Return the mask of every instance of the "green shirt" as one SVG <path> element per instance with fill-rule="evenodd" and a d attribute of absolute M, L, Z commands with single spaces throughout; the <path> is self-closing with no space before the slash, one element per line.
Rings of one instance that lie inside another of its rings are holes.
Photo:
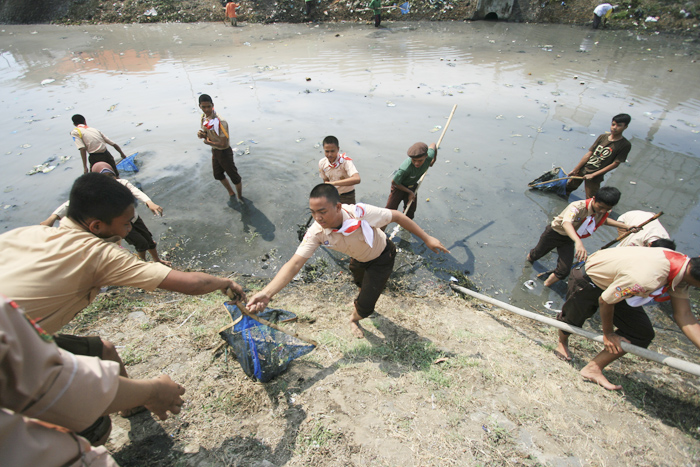
<path fill-rule="evenodd" d="M 417 168 L 414 166 L 410 157 L 403 162 L 394 176 L 393 181 L 398 185 L 402 185 L 412 190 L 417 184 L 418 180 L 428 169 L 433 159 L 435 158 L 436 152 L 432 147 L 428 149 L 427 157 L 421 167 Z"/>
<path fill-rule="evenodd" d="M 368 7 L 373 10 L 374 14 L 380 14 L 381 12 L 381 0 L 373 0 L 369 3 Z"/>

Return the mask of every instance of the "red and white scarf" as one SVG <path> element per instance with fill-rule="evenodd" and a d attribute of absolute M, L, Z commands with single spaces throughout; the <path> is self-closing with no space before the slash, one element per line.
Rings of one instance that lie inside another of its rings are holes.
<path fill-rule="evenodd" d="M 334 168 L 334 169 L 338 167 L 344 162 L 347 160 L 353 160 L 350 158 L 345 156 L 346 152 L 338 155 L 335 162 L 330 164 L 330 168 Z"/>
<path fill-rule="evenodd" d="M 648 297 L 634 296 L 626 299 L 629 306 L 641 306 L 650 302 L 653 300 L 657 302 L 662 302 L 670 300 L 670 297 L 667 292 L 677 275 L 682 272 L 683 267 L 687 261 L 687 256 L 673 251 L 663 251 L 670 264 L 670 268 L 668 277 L 667 284 L 650 293 Z"/>
<path fill-rule="evenodd" d="M 214 111 L 212 114 L 212 118 L 208 119 L 205 118 L 202 123 L 203 128 L 205 128 L 208 130 L 212 130 L 212 128 L 218 137 L 219 135 L 220 121 L 218 117 Z"/>
<path fill-rule="evenodd" d="M 586 238 L 590 236 L 601 225 L 605 222 L 609 215 L 609 212 L 606 212 L 598 222 L 595 221 L 595 215 L 591 215 L 586 218 L 577 230 L 577 235 L 581 238 Z M 590 210 L 590 205 L 593 199 L 594 198 L 590 198 L 586 200 L 586 208 Z"/>
<path fill-rule="evenodd" d="M 359 203 L 355 205 L 355 218 L 352 217 L 344 221 L 339 229 L 333 229 L 333 233 L 340 233 L 345 236 L 348 236 L 354 232 L 359 228 L 361 228 L 366 243 L 371 247 L 373 246 L 374 230 L 366 220 L 360 219 L 365 216 L 364 203 Z M 349 215 L 352 215 L 347 211 Z"/>

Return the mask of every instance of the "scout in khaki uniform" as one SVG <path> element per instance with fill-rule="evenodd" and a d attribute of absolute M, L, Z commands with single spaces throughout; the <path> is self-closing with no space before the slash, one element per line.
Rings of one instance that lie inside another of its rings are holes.
<path fill-rule="evenodd" d="M 120 146 L 112 141 L 99 130 L 87 126 L 84 116 L 77 114 L 72 116 L 72 120 L 75 127 L 70 133 L 76 145 L 80 152 L 84 173 L 88 173 L 93 165 L 98 162 L 106 162 L 111 166 L 117 175 L 119 175 L 114 158 L 107 149 L 107 144 L 113 146 L 119 153 L 122 159 L 127 158 Z"/>
<path fill-rule="evenodd" d="M 319 173 L 324 182 L 336 187 L 340 195 L 340 200 L 341 204 L 356 204 L 355 185 L 359 184 L 361 180 L 358 172 L 351 158 L 347 157 L 345 153 L 339 154 L 339 143 L 337 138 L 333 136 L 327 136 L 323 141 L 323 145 L 325 157 L 319 160 Z"/>
<path fill-rule="evenodd" d="M 293 257 L 282 267 L 275 277 L 264 289 L 253 296 L 248 304 L 251 311 L 256 312 L 263 311 L 274 295 L 289 283 L 315 251 L 321 245 L 351 256 L 350 268 L 355 284 L 360 288 L 360 292 L 354 302 L 355 309 L 350 317 L 351 331 L 358 338 L 364 337 L 364 332 L 359 324 L 360 320 L 372 314 L 376 303 L 393 269 L 396 251 L 394 244 L 389 240 L 381 229 L 391 222 L 396 222 L 402 227 L 418 237 L 433 251 L 449 253 L 439 240 L 427 234 L 414 222 L 400 212 L 363 204 L 351 205 L 342 205 L 339 200 L 339 195 L 335 187 L 327 184 L 319 184 L 311 191 L 309 204 L 312 215 L 315 221 L 309 229 Z"/>
<path fill-rule="evenodd" d="M 645 225 L 641 230 L 622 239 L 617 246 L 619 247 L 630 246 L 660 246 L 658 240 L 670 240 L 670 236 L 664 227 L 657 219 Z M 626 212 L 619 217 L 617 221 L 630 225 L 639 225 L 645 222 L 654 216 L 654 213 L 637 210 Z M 671 247 L 665 244 L 662 246 L 676 250 L 675 246 Z M 625 232 L 618 231 L 618 236 Z"/>
<path fill-rule="evenodd" d="M 622 386 L 611 384 L 601 371 L 608 365 L 625 354 L 621 347 L 621 340 L 646 348 L 651 342 L 655 334 L 651 322 L 641 306 L 656 301 L 670 300 L 675 322 L 696 347 L 700 348 L 700 324 L 691 310 L 688 286 L 700 287 L 700 257 L 691 258 L 666 248 L 626 247 L 601 250 L 591 255 L 587 260 L 584 267 L 574 269 L 568 283 L 567 299 L 557 319 L 580 328 L 600 307 L 600 314 L 605 348 L 581 370 L 582 376 L 610 390 L 619 390 Z M 569 333 L 560 330 L 558 343 L 555 353 L 560 359 L 571 360 L 568 344 Z"/>
<path fill-rule="evenodd" d="M 234 207 L 236 200 L 236 195 L 225 176 L 228 175 L 235 187 L 238 199 L 243 203 L 242 190 L 242 179 L 238 172 L 234 162 L 233 150 L 230 146 L 229 135 L 229 127 L 227 122 L 218 116 L 214 108 L 213 102 L 210 96 L 202 93 L 199 97 L 199 106 L 203 113 L 201 120 L 201 127 L 197 135 L 206 145 L 211 146 L 213 175 L 215 179 L 220 181 L 229 194 L 228 206 Z"/>
<path fill-rule="evenodd" d="M 115 244 L 129 233 L 134 212 L 134 197 L 127 188 L 112 178 L 96 173 L 89 173 L 78 178 L 71 189 L 68 212 L 58 229 L 39 225 L 19 228 L 0 235 L 0 293 L 15 300 L 37 324 L 51 334 L 56 333 L 94 300 L 101 287 L 111 285 L 140 287 L 149 291 L 159 288 L 194 295 L 199 295 L 230 288 L 237 294 L 243 295 L 242 287 L 230 280 L 201 273 L 176 271 L 161 263 L 145 262 Z M 95 336 L 83 337 L 58 334 L 56 338 L 58 346 L 75 354 L 86 355 L 120 363 L 120 374 L 126 377 L 127 373 L 114 345 Z"/>
<path fill-rule="evenodd" d="M 415 193 L 420 178 L 429 168 L 433 166 L 437 159 L 437 145 L 434 143 L 429 146 L 421 141 L 412 145 L 407 152 L 408 157 L 400 166 L 398 170 L 392 179 L 390 195 L 387 201 L 385 208 L 390 209 L 397 209 L 402 201 L 404 204 L 404 210 L 408 203 L 412 203 L 406 214 L 411 220 L 414 217 L 417 204 Z"/>
<path fill-rule="evenodd" d="M 527 254 L 527 260 L 532 263 L 556 248 L 558 255 L 557 266 L 553 273 L 545 280 L 544 285 L 548 287 L 568 276 L 572 266 L 574 257 L 579 261 L 585 261 L 587 252 L 581 239 L 589 237 L 601 225 L 609 225 L 625 231 L 630 230 L 629 226 L 608 217 L 610 212 L 620 199 L 620 191 L 613 187 L 603 187 L 594 198 L 573 202 L 552 221 L 544 230 L 537 245 Z"/>
<path fill-rule="evenodd" d="M 90 442 L 76 433 L 91 424 L 97 417 L 143 404 L 163 421 L 168 417 L 168 411 L 178 414 L 183 404 L 182 396 L 186 390 L 165 375 L 147 380 L 133 380 L 119 376 L 119 366 L 113 362 L 71 354 L 57 347 L 50 336 L 29 321 L 17 304 L 0 296 L 0 457 L 3 467 L 118 466 L 104 447 L 91 447 Z M 106 441 L 108 431 L 102 436 Z"/>

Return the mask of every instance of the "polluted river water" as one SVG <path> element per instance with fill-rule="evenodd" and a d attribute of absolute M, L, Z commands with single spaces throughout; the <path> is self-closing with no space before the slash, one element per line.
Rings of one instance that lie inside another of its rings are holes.
<path fill-rule="evenodd" d="M 413 142 L 436 142 L 454 104 L 458 106 L 434 165 L 420 190 L 415 220 L 451 250 L 450 256 L 434 254 L 404 232 L 400 243 L 437 270 L 438 280 L 449 280 L 451 270 L 465 274 L 486 294 L 547 315 L 563 303 L 564 283 L 546 290 L 538 280 L 532 290 L 523 284 L 556 263 L 554 254 L 531 266 L 524 259 L 549 221 L 568 203 L 552 194 L 528 190 L 526 184 L 554 166 L 572 169 L 616 113 L 630 113 L 633 121 L 624 134 L 633 144 L 627 161 L 608 176 L 604 184 L 619 187 L 623 196 L 612 216 L 634 209 L 665 212 L 660 220 L 685 254 L 696 255 L 700 189 L 697 153 L 700 125 L 698 43 L 677 38 L 553 25 L 418 22 L 390 23 L 380 29 L 364 24 L 249 24 L 234 29 L 221 23 L 77 26 L 5 26 L 0 33 L 2 100 L 0 231 L 42 221 L 66 198 L 73 180 L 81 173 L 79 154 L 70 137 L 71 115 L 78 112 L 130 154 L 138 151 L 139 173 L 124 176 L 137 183 L 166 211 L 163 218 L 153 218 L 143 205 L 138 208 L 160 245 L 182 267 L 190 266 L 270 277 L 295 252 L 298 226 L 308 220 L 307 192 L 320 181 L 317 168 L 323 136 L 334 134 L 361 174 L 357 200 L 384 207 L 392 175 Z M 228 121 L 247 206 L 228 208 L 226 192 L 211 175 L 210 150 L 196 138 L 200 115 L 196 100 L 200 93 L 210 94 L 220 115 Z M 604 227 L 584 243 L 590 253 L 616 237 L 615 229 Z M 50 159 L 51 171 L 30 176 L 26 172 Z M 569 200 L 584 197 L 581 188 Z"/>

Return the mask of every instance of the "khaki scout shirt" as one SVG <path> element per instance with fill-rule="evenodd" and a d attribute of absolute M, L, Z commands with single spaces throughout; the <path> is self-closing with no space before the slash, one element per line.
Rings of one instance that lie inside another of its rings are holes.
<path fill-rule="evenodd" d="M 568 236 L 563 226 L 564 222 L 571 222 L 575 230 L 577 230 L 588 216 L 594 216 L 596 225 L 598 225 L 605 213 L 594 214 L 592 206 L 593 202 L 592 201 L 586 205 L 589 200 L 579 200 L 568 205 L 558 216 L 554 218 L 551 224 L 552 229 L 561 235 Z"/>
<path fill-rule="evenodd" d="M 43 226 L 32 226 L 15 229 L 0 236 L 0 293 L 15 300 L 32 319 L 37 319 L 42 328 L 53 335 L 94 300 L 101 287 L 109 285 L 135 286 L 151 291 L 157 288 L 172 270 L 160 263 L 144 262 L 126 250 L 113 243 L 117 238 L 107 240 L 99 238 L 66 217 L 62 219 L 59 229 Z"/>
<path fill-rule="evenodd" d="M 629 246 L 646 246 L 658 239 L 669 239 L 670 237 L 667 231 L 658 220 L 654 220 L 643 227 L 641 231 L 629 235 L 619 242 L 618 247 Z M 617 220 L 631 226 L 636 226 L 641 224 L 654 216 L 654 213 L 637 210 L 627 212 L 620 216 Z M 618 235 L 626 232 L 618 229 Z"/>
<path fill-rule="evenodd" d="M 94 153 L 102 153 L 107 149 L 106 144 L 114 145 L 115 143 L 98 130 L 90 127 L 76 127 L 70 133 L 78 149 L 86 148 L 87 152 L 91 154 Z"/>
<path fill-rule="evenodd" d="M 331 167 L 331 164 L 325 156 L 319 162 L 319 170 L 320 176 L 324 181 L 327 180 L 332 182 L 347 179 L 358 173 L 358 172 L 352 160 L 346 158 L 344 161 L 335 168 Z M 350 192 L 355 189 L 355 185 L 351 185 L 347 186 L 338 186 L 336 187 L 340 195 L 341 194 Z"/>
<path fill-rule="evenodd" d="M 348 255 L 358 261 L 363 262 L 368 262 L 380 256 L 386 246 L 387 239 L 385 234 L 380 228 L 390 224 L 392 217 L 391 210 L 363 204 L 365 215 L 357 219 L 366 220 L 374 230 L 373 246 L 367 245 L 361 228 L 346 236 L 331 229 L 324 229 L 316 221 L 311 225 L 295 253 L 305 258 L 310 258 L 318 247 L 322 245 Z M 343 221 L 356 218 L 355 213 L 355 205 L 342 205 Z"/>
<path fill-rule="evenodd" d="M 210 146 L 214 149 L 224 150 L 230 147 L 229 134 L 230 136 L 228 123 L 215 112 L 213 112 L 211 119 L 218 118 L 219 120 L 219 132 L 218 136 L 214 129 L 209 129 L 204 126 L 204 121 L 210 120 L 202 113 L 201 122 L 201 129 L 206 132 L 208 139 L 216 146 Z"/>
<path fill-rule="evenodd" d="M 115 362 L 101 360 L 97 358 L 73 355 L 58 348 L 55 343 L 44 340 L 16 305 L 0 296 L 0 458 L 4 467 L 49 466 L 117 466 L 104 447 L 90 449 L 88 441 L 71 434 L 37 423 L 36 419 L 76 431 L 84 430 L 103 414 L 114 399 L 119 385 L 119 365 Z"/>
<path fill-rule="evenodd" d="M 683 279 L 690 258 L 674 251 L 662 248 L 634 247 L 603 249 L 589 256 L 585 264 L 585 272 L 596 285 L 604 290 L 601 298 L 611 305 L 632 296 L 648 297 L 651 293 L 669 284 L 669 277 L 672 267 L 669 257 L 673 258 L 680 271 L 672 280 L 668 292 L 670 296 L 680 298 L 689 298 L 688 285 Z"/>

